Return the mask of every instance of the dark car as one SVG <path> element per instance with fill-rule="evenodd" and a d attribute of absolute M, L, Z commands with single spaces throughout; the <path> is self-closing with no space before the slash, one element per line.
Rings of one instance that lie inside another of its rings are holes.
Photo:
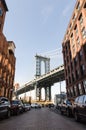
<path fill-rule="evenodd" d="M 77 97 L 75 100 L 73 108 L 73 113 L 76 121 L 78 121 L 82 118 L 83 120 L 85 118 L 86 120 L 86 95 L 82 95 L 82 96 Z"/>
<path fill-rule="evenodd" d="M 5 118 L 9 118 L 11 114 L 10 107 L 10 102 L 8 98 L 4 97 L 0 97 L 0 118 L 7 117 Z"/>
<path fill-rule="evenodd" d="M 23 112 L 24 111 L 23 104 L 21 100 L 12 100 L 11 103 L 11 114 L 14 115 L 18 115 L 18 114 Z"/>
<path fill-rule="evenodd" d="M 49 104 L 48 105 L 49 109 L 50 108 L 54 107 L 54 105 L 55 104 L 51 103 Z"/>
<path fill-rule="evenodd" d="M 63 101 L 64 102 L 59 105 L 59 109 L 61 113 L 62 114 L 66 114 L 68 117 L 72 115 L 72 102 L 67 99 Z"/>

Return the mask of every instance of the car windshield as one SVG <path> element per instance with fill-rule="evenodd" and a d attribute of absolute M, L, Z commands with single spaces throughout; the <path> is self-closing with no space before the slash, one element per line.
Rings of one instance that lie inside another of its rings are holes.
<path fill-rule="evenodd" d="M 67 104 L 71 104 L 71 103 L 68 99 L 66 102 Z"/>
<path fill-rule="evenodd" d="M 19 104 L 19 101 L 12 101 L 12 104 Z"/>

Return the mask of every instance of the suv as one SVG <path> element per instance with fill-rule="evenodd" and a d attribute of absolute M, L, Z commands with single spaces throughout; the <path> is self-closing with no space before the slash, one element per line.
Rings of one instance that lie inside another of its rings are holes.
<path fill-rule="evenodd" d="M 4 97 L 1 96 L 0 99 L 0 118 L 7 117 L 5 118 L 9 118 L 11 114 L 10 107 L 10 102 L 8 98 Z"/>
<path fill-rule="evenodd" d="M 82 95 L 82 96 L 77 97 L 75 100 L 73 108 L 73 113 L 76 121 L 79 121 L 81 117 L 82 118 L 85 118 L 86 120 L 86 95 Z"/>
<path fill-rule="evenodd" d="M 59 109 L 62 115 L 63 114 L 65 113 L 68 117 L 71 115 L 72 115 L 72 104 L 70 100 L 67 99 L 63 101 L 64 102 L 59 105 Z"/>
<path fill-rule="evenodd" d="M 16 100 L 12 100 L 11 103 L 11 114 L 14 115 L 18 115 L 18 114 L 23 112 L 24 111 L 24 107 L 22 101 L 17 99 Z"/>

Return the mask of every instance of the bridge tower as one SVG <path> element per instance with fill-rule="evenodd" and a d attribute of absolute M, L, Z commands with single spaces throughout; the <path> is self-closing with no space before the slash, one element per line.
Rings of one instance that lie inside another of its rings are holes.
<path fill-rule="evenodd" d="M 44 65 L 45 69 L 45 74 L 49 72 L 50 70 L 50 58 L 44 57 L 36 54 L 35 58 L 36 56 L 36 77 L 41 76 L 41 64 L 43 60 L 45 67 Z"/>
<path fill-rule="evenodd" d="M 44 64 L 45 74 L 49 72 L 50 70 L 50 58 L 42 56 L 36 54 L 35 58 L 36 56 L 36 76 L 35 74 L 36 78 L 40 76 L 41 76 L 42 73 L 41 72 L 42 68 L 41 70 L 41 64 L 43 60 Z M 51 100 L 51 86 L 45 86 L 47 85 L 43 86 L 45 90 L 45 100 Z M 35 87 L 35 91 L 36 101 L 37 99 L 41 100 L 41 90 L 40 86 L 37 86 L 38 83 L 36 83 Z"/>

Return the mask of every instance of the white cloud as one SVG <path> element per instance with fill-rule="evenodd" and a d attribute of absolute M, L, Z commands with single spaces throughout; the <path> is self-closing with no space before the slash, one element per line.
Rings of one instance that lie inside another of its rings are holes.
<path fill-rule="evenodd" d="M 49 17 L 52 13 L 53 11 L 53 6 L 49 5 L 47 5 L 47 6 L 43 8 L 41 12 L 42 18 L 43 25 L 45 23 L 46 23 Z"/>
<path fill-rule="evenodd" d="M 65 16 L 66 16 L 70 9 L 71 9 L 71 5 L 67 5 L 65 9 L 63 10 L 62 15 Z"/>

